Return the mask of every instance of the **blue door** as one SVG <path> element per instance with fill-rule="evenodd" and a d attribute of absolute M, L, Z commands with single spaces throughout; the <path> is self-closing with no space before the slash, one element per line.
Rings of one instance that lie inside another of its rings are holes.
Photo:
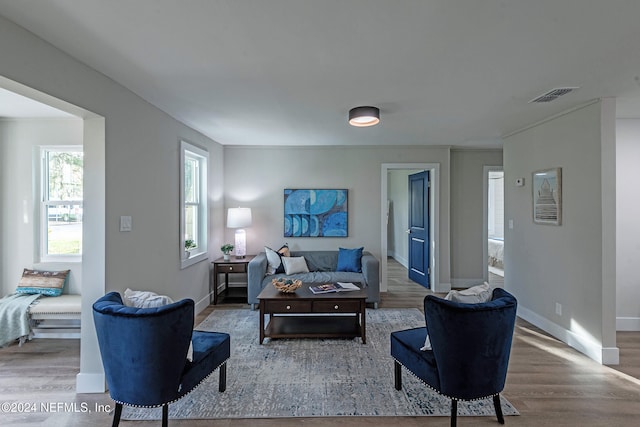
<path fill-rule="evenodd" d="M 416 174 L 409 175 L 409 227 L 407 231 L 409 238 L 409 265 L 408 274 L 410 279 L 427 288 L 430 288 L 429 247 L 429 199 L 430 184 L 428 171 L 424 171 Z"/>

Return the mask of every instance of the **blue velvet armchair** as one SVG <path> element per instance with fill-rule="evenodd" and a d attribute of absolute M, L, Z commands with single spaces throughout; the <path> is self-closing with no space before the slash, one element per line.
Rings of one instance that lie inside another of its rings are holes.
<path fill-rule="evenodd" d="M 443 395 L 451 398 L 451 427 L 456 426 L 458 400 L 474 400 L 492 397 L 498 421 L 504 423 L 499 393 L 504 389 L 515 323 L 517 304 L 516 298 L 503 289 L 498 288 L 493 291 L 492 298 L 489 302 L 476 304 L 457 303 L 429 295 L 424 298 L 426 327 L 398 331 L 391 334 L 391 354 L 394 359 L 395 388 L 400 391 L 402 386 L 401 376 L 402 365 L 428 386 Z M 432 350 L 421 351 L 428 332 Z"/>
<path fill-rule="evenodd" d="M 98 340 L 110 396 L 116 403 L 113 426 L 118 426 L 123 405 L 143 407 L 162 407 L 162 426 L 168 426 L 168 404 L 177 400 L 191 391 L 219 367 L 219 391 L 224 392 L 226 388 L 226 362 L 230 356 L 230 336 L 225 333 L 193 331 L 194 319 L 194 302 L 190 298 L 156 308 L 137 308 L 125 306 L 119 293 L 111 292 L 93 303 L 93 313 Z M 192 361 L 187 359 L 190 342 L 194 345 Z"/>

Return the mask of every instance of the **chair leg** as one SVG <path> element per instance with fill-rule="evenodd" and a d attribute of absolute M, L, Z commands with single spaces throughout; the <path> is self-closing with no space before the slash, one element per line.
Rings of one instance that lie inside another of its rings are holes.
<path fill-rule="evenodd" d="M 500 396 L 501 395 L 497 394 L 493 396 L 493 400 L 496 414 L 498 421 L 501 425 L 505 423 L 500 400 Z"/>
<path fill-rule="evenodd" d="M 219 368 L 219 392 L 224 392 L 226 389 L 226 370 L 227 366 L 225 361 Z"/>
<path fill-rule="evenodd" d="M 456 399 L 452 399 L 451 408 L 451 427 L 456 427 L 457 423 L 457 405 L 458 401 Z"/>
<path fill-rule="evenodd" d="M 123 405 L 120 403 L 115 402 L 117 403 L 116 404 L 113 418 L 112 427 L 118 427 L 121 416 Z"/>
<path fill-rule="evenodd" d="M 402 380 L 401 378 L 402 368 L 401 364 L 394 360 L 394 379 L 395 389 L 399 391 L 402 389 Z"/>
<path fill-rule="evenodd" d="M 162 427 L 168 427 L 168 404 L 164 404 L 162 408 Z"/>

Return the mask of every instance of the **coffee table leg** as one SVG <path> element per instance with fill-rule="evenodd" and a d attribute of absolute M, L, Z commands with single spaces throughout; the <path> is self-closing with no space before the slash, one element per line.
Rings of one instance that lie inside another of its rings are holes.
<path fill-rule="evenodd" d="M 259 342 L 260 346 L 263 342 L 264 338 L 264 303 L 260 300 L 259 307 L 260 317 L 259 321 L 260 327 Z"/>
<path fill-rule="evenodd" d="M 361 320 L 362 344 L 366 344 L 366 302 L 362 302 L 364 303 L 361 303 L 361 310 L 360 312 Z"/>

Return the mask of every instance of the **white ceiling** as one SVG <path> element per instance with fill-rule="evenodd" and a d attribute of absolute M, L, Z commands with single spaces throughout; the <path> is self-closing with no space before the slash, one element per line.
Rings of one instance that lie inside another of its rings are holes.
<path fill-rule="evenodd" d="M 602 97 L 618 97 L 618 117 L 640 117 L 640 0 L 293 0 L 49 0 L 45 2 L 0 0 L 0 14 L 20 25 L 121 84 L 184 123 L 223 144 L 258 145 L 412 145 L 499 146 L 500 137 L 562 111 Z M 347 125 L 347 110 L 358 105 L 374 105 L 380 107 L 382 124 L 371 128 L 353 128 Z M 528 104 L 529 100 L 553 88 L 577 85 L 580 89 L 549 104 Z"/>

